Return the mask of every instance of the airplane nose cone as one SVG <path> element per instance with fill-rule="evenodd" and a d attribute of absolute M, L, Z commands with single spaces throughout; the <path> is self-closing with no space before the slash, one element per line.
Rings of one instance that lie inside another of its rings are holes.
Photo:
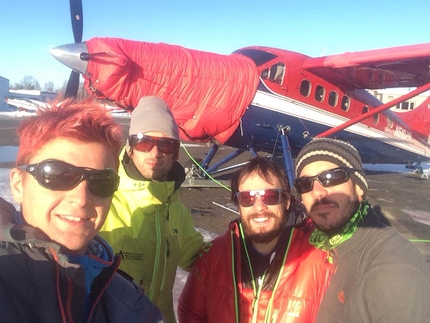
<path fill-rule="evenodd" d="M 56 47 L 50 50 L 50 54 L 60 62 L 65 65 L 69 67 L 78 73 L 85 74 L 87 69 L 88 63 L 88 48 L 85 42 L 79 43 L 68 44 Z"/>

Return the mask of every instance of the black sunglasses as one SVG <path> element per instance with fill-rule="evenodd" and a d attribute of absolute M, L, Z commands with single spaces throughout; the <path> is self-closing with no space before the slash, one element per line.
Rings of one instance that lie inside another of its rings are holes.
<path fill-rule="evenodd" d="M 128 137 L 130 147 L 138 151 L 145 152 L 150 152 L 155 145 L 159 149 L 161 153 L 168 154 L 173 154 L 178 152 L 179 147 L 180 143 L 177 139 L 162 137 L 157 137 L 140 134 L 136 135 L 132 135 Z"/>
<path fill-rule="evenodd" d="M 282 196 L 287 194 L 281 189 L 263 189 L 259 190 L 241 191 L 236 193 L 237 198 L 239 203 L 242 207 L 250 207 L 254 205 L 256 200 L 257 196 L 261 197 L 263 202 L 267 205 L 275 205 L 280 203 Z"/>
<path fill-rule="evenodd" d="M 42 187 L 46 188 L 53 191 L 67 191 L 72 189 L 85 179 L 88 183 L 89 190 L 93 195 L 104 198 L 111 197 L 118 188 L 119 181 L 119 177 L 113 169 L 98 170 L 84 167 L 78 167 L 59 160 L 52 159 L 47 159 L 36 164 L 22 165 L 17 167 L 23 169 L 32 175 Z"/>
<path fill-rule="evenodd" d="M 313 184 L 316 179 L 324 187 L 330 187 L 334 186 L 339 185 L 348 181 L 351 173 L 357 172 L 364 173 L 364 171 L 359 169 L 343 167 L 339 167 L 334 169 L 328 170 L 314 176 L 309 177 L 305 176 L 297 178 L 294 182 L 294 186 L 296 190 L 299 194 L 307 193 L 313 190 Z"/>

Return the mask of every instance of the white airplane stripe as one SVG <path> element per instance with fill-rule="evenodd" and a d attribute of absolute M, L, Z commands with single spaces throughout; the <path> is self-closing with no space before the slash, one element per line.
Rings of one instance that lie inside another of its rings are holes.
<path fill-rule="evenodd" d="M 343 117 L 325 110 L 322 110 L 307 104 L 282 96 L 261 91 L 257 91 L 251 104 L 265 109 L 284 114 L 290 115 L 294 117 L 317 123 L 323 124 L 329 127 L 336 127 L 350 120 L 350 119 Z M 383 142 L 388 142 L 396 147 L 418 154 L 423 155 L 430 156 L 430 150 L 424 147 L 421 149 L 407 141 L 401 139 L 385 132 L 360 123 L 349 126 L 345 131 L 369 138 L 376 139 Z"/>

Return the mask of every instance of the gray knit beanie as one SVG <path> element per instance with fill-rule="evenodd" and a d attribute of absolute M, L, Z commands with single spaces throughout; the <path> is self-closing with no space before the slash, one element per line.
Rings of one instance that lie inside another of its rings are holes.
<path fill-rule="evenodd" d="M 130 122 L 129 135 L 135 135 L 139 133 L 156 132 L 161 132 L 172 138 L 179 140 L 179 128 L 170 109 L 162 99 L 152 96 L 149 96 L 141 98 L 132 113 Z"/>
<path fill-rule="evenodd" d="M 361 170 L 363 170 L 360 156 L 355 147 L 348 143 L 340 140 L 328 138 L 316 138 L 304 146 L 296 158 L 296 177 L 298 177 L 305 166 L 316 161 L 326 161 L 334 163 L 340 167 L 355 168 Z M 360 187 L 364 192 L 363 198 L 367 197 L 368 184 L 365 175 L 360 172 L 355 172 L 350 175 L 352 181 Z"/>

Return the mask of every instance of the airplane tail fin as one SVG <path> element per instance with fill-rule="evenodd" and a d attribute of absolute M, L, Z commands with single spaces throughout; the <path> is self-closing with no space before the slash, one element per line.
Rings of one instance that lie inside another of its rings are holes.
<path fill-rule="evenodd" d="M 430 143 L 430 96 L 425 101 L 414 109 L 409 111 L 403 112 L 394 112 L 413 129 L 428 138 L 428 142 Z"/>

